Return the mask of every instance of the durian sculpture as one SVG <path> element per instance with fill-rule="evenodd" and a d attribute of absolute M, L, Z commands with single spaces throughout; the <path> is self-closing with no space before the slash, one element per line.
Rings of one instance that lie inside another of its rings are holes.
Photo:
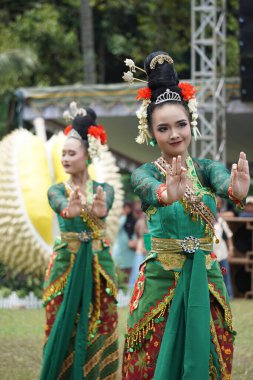
<path fill-rule="evenodd" d="M 0 262 L 7 265 L 14 273 L 34 274 L 39 276 L 44 274 L 52 248 L 54 238 L 57 233 L 54 214 L 48 204 L 47 197 L 47 191 L 51 184 L 67 179 L 60 162 L 62 148 L 65 136 L 61 133 L 55 135 L 45 143 L 41 139 L 25 129 L 17 129 L 5 137 L 0 143 Z M 90 176 L 97 181 L 110 183 L 115 188 L 115 201 L 107 219 L 107 233 L 112 242 L 117 234 L 119 217 L 123 200 L 123 191 L 118 168 L 114 157 L 105 144 L 100 161 L 93 167 L 89 168 Z"/>

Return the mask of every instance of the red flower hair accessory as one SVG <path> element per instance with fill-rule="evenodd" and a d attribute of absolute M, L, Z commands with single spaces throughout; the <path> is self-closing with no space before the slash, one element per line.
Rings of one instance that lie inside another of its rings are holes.
<path fill-rule="evenodd" d="M 142 88 L 137 91 L 137 94 L 136 99 L 139 100 L 147 99 L 151 99 L 151 97 L 152 93 L 150 88 L 148 87 L 144 88 Z"/>
<path fill-rule="evenodd" d="M 68 135 L 71 130 L 73 129 L 72 125 L 68 125 L 64 130 L 65 131 L 63 131 L 65 135 Z"/>
<path fill-rule="evenodd" d="M 187 101 L 194 98 L 197 91 L 196 90 L 194 86 L 189 83 L 183 82 L 182 82 L 178 84 L 178 86 L 181 90 L 182 92 L 182 96 L 185 101 Z"/>
<path fill-rule="evenodd" d="M 99 139 L 102 145 L 104 145 L 105 144 L 107 140 L 107 136 L 105 131 L 102 125 L 99 125 L 95 126 L 90 126 L 88 129 L 88 135 L 92 136 L 96 139 Z"/>
<path fill-rule="evenodd" d="M 188 108 L 191 115 L 191 121 L 192 133 L 195 139 L 196 141 L 200 135 L 201 136 L 200 132 L 197 126 L 198 113 L 197 112 L 197 101 L 195 95 L 197 91 L 196 90 L 194 86 L 189 83 L 183 82 L 182 82 L 177 85 L 181 89 L 182 95 L 183 100 L 188 102 Z"/>

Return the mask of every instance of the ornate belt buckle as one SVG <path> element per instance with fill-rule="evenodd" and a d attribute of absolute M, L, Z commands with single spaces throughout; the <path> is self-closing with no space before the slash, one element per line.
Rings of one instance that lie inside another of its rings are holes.
<path fill-rule="evenodd" d="M 78 239 L 82 242 L 88 242 L 90 240 L 91 236 L 90 237 L 89 233 L 85 232 L 79 232 L 78 235 Z"/>
<path fill-rule="evenodd" d="M 195 253 L 196 249 L 198 249 L 200 245 L 199 240 L 193 236 L 187 236 L 189 237 L 185 237 L 181 243 L 182 248 L 185 253 L 190 253 L 188 254 Z"/>

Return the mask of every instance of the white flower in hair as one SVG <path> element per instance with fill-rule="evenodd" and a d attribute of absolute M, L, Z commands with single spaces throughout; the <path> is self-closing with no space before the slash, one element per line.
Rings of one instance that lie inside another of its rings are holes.
<path fill-rule="evenodd" d="M 133 84 L 134 82 L 134 80 L 133 73 L 130 71 L 126 72 L 125 71 L 123 77 L 122 75 L 123 80 L 124 80 L 130 84 Z"/>
<path fill-rule="evenodd" d="M 189 100 L 188 103 L 188 107 L 190 112 L 192 113 L 196 113 L 197 109 L 197 102 L 196 98 L 193 98 Z"/>
<path fill-rule="evenodd" d="M 89 156 L 92 161 L 100 157 L 101 153 L 102 146 L 100 140 L 89 134 L 88 135 L 88 143 L 89 147 L 88 148 L 88 152 Z"/>
<path fill-rule="evenodd" d="M 66 110 L 65 112 L 64 110 L 63 116 L 67 122 L 68 121 L 73 120 L 77 115 L 84 116 L 88 115 L 87 114 L 87 111 L 83 108 L 78 108 L 76 102 L 71 102 L 69 108 L 70 111 Z"/>
<path fill-rule="evenodd" d="M 145 142 L 148 144 L 151 137 L 150 133 L 148 129 L 147 118 L 147 110 L 148 106 L 150 103 L 151 102 L 150 99 L 143 99 L 142 103 L 140 107 L 136 112 L 136 114 L 139 120 L 138 131 L 139 129 L 139 134 L 136 139 L 136 142 L 140 144 L 142 144 Z"/>
<path fill-rule="evenodd" d="M 133 60 L 129 59 L 125 59 L 125 62 L 124 60 L 125 65 L 129 67 L 130 71 L 135 72 L 136 72 L 135 64 Z"/>
<path fill-rule="evenodd" d="M 135 65 L 134 61 L 131 59 L 125 59 L 124 63 L 129 67 L 130 71 L 126 72 L 125 71 L 123 77 L 122 75 L 123 80 L 129 83 L 129 84 L 133 84 L 134 82 L 135 81 L 147 83 L 147 81 L 140 79 L 136 78 L 133 76 L 133 72 L 136 72 L 136 68 L 137 69 L 145 73 L 146 75 L 146 71 Z"/>

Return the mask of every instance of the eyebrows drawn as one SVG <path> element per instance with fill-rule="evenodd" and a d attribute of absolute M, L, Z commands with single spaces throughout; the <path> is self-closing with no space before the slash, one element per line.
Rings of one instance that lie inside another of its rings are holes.
<path fill-rule="evenodd" d="M 70 149 L 63 149 L 62 152 L 67 153 L 65 152 L 72 153 L 76 153 L 76 150 Z"/>
<path fill-rule="evenodd" d="M 171 124 L 167 122 L 162 122 L 164 123 L 160 123 L 156 125 L 156 128 L 165 127 L 167 127 Z M 187 118 L 183 119 L 181 119 L 176 121 L 175 124 L 179 124 L 183 122 L 188 122 Z"/>

